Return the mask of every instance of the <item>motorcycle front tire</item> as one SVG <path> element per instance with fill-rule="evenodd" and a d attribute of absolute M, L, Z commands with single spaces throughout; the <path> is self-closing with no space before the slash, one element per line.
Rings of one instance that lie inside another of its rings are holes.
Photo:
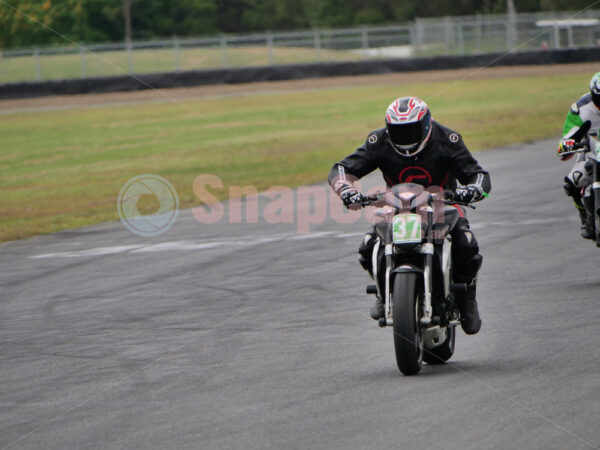
<path fill-rule="evenodd" d="M 413 375 L 418 373 L 422 367 L 423 357 L 423 337 L 420 324 L 423 296 L 418 274 L 413 272 L 406 273 L 396 273 L 393 280 L 392 309 L 394 337 L 394 343 L 396 359 L 399 370 L 405 375 Z"/>

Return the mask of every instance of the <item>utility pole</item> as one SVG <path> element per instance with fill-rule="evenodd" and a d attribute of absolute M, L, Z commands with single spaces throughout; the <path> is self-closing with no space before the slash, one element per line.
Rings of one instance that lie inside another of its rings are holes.
<path fill-rule="evenodd" d="M 125 29 L 125 42 L 131 42 L 132 35 L 131 18 L 131 4 L 132 0 L 123 0 L 123 13 Z"/>
<path fill-rule="evenodd" d="M 133 64 L 132 41 L 131 10 L 131 4 L 132 0 L 123 0 L 123 14 L 125 26 L 125 41 L 127 60 L 127 70 L 129 74 L 133 73 L 134 69 Z"/>
<path fill-rule="evenodd" d="M 516 27 L 516 11 L 513 0 L 507 0 L 507 14 L 508 18 L 507 35 L 507 43 L 510 51 L 514 48 L 516 39 L 517 32 Z"/>

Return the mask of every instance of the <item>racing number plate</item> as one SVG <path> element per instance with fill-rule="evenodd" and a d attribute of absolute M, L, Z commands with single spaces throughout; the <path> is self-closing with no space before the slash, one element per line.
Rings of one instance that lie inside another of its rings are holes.
<path fill-rule="evenodd" d="M 393 244 L 412 243 L 419 243 L 422 241 L 421 218 L 419 214 L 403 214 L 394 216 L 393 223 Z"/>

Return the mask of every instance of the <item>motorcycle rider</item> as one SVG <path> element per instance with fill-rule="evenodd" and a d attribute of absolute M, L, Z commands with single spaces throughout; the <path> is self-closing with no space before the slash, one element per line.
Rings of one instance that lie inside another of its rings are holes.
<path fill-rule="evenodd" d="M 362 146 L 342 160 L 334 164 L 329 174 L 329 182 L 332 188 L 341 198 L 346 207 L 353 208 L 365 199 L 352 183 L 377 169 L 381 171 L 387 187 L 401 183 L 410 182 L 427 186 L 437 186 L 455 191 L 456 200 L 467 203 L 482 200 L 492 188 L 489 175 L 472 156 L 458 133 L 434 121 L 427 104 L 417 97 L 400 97 L 390 104 L 385 115 L 385 126 L 370 133 Z M 471 230 L 463 208 L 458 208 L 461 216 L 451 235 L 452 241 L 453 278 L 455 282 L 468 284 L 467 291 L 456 298 L 462 317 L 461 325 L 466 334 L 476 334 L 480 329 L 481 323 L 476 300 L 476 280 L 482 261 L 477 241 Z M 365 236 L 359 250 L 361 264 L 372 276 L 371 257 L 375 242 L 374 230 L 372 228 Z M 371 311 L 371 317 L 376 320 L 384 316 L 384 302 L 378 297 Z"/>
<path fill-rule="evenodd" d="M 559 143 L 557 154 L 561 160 L 565 161 L 573 158 L 573 147 L 585 140 L 589 140 L 591 136 L 598 138 L 597 133 L 600 126 L 600 72 L 593 75 L 589 85 L 590 92 L 583 95 L 571 107 L 567 114 L 563 129 L 563 136 Z M 594 239 L 594 223 L 593 216 L 586 211 L 585 202 L 591 200 L 589 196 L 583 197 L 582 192 L 591 182 L 590 174 L 586 169 L 586 162 L 592 157 L 590 153 L 580 153 L 570 172 L 564 179 L 565 183 L 563 187 L 567 195 L 571 197 L 579 213 L 581 222 L 581 236 L 586 239 Z"/>

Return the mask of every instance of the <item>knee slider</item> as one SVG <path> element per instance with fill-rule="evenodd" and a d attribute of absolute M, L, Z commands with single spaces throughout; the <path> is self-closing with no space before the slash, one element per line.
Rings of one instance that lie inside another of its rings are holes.
<path fill-rule="evenodd" d="M 458 267 L 457 266 L 453 276 L 454 281 L 466 283 L 471 286 L 475 281 L 477 277 L 478 272 L 481 267 L 483 258 L 481 254 L 476 254 L 471 257 Z"/>
<path fill-rule="evenodd" d="M 478 243 L 474 235 L 470 229 L 466 227 L 461 228 L 461 233 L 456 236 L 457 240 L 454 244 L 457 255 L 463 260 L 469 259 L 475 255 L 478 254 L 479 250 Z"/>
<path fill-rule="evenodd" d="M 573 181 L 571 180 L 567 177 L 564 178 L 565 184 L 564 182 L 563 188 L 567 196 L 571 197 L 576 198 L 580 197 L 580 193 L 578 188 L 574 185 Z"/>
<path fill-rule="evenodd" d="M 366 260 L 370 261 L 373 249 L 375 245 L 375 238 L 374 233 L 370 231 L 370 232 L 366 233 L 359 247 L 358 252 L 362 258 L 366 259 Z"/>
<path fill-rule="evenodd" d="M 477 275 L 477 274 L 481 267 L 483 258 L 481 254 L 477 254 L 472 257 L 471 257 L 467 263 L 467 267 L 470 273 Z"/>

